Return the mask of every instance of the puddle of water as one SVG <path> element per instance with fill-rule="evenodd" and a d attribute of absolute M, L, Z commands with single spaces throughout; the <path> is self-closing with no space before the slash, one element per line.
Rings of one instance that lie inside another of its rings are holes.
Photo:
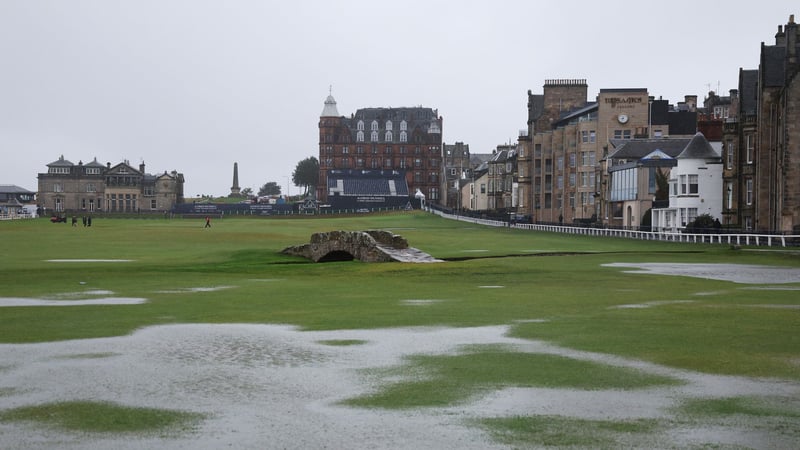
<path fill-rule="evenodd" d="M 155 293 L 166 294 L 196 293 L 201 292 L 214 292 L 222 290 L 234 288 L 234 286 L 217 286 L 213 287 L 198 287 L 182 288 L 166 290 L 162 290 L 154 291 Z"/>
<path fill-rule="evenodd" d="M 405 305 L 416 306 L 422 306 L 434 304 L 443 302 L 445 300 L 435 299 L 409 299 L 405 300 L 401 300 L 400 303 Z"/>
<path fill-rule="evenodd" d="M 44 261 L 48 262 L 67 263 L 94 262 L 112 263 L 123 262 L 132 262 L 135 260 L 127 259 L 52 259 Z"/>
<path fill-rule="evenodd" d="M 0 359 L 7 368 L 0 372 L 0 386 L 12 390 L 0 398 L 0 410 L 64 400 L 110 401 L 129 406 L 187 410 L 208 415 L 195 432 L 168 438 L 156 436 L 103 436 L 61 433 L 26 423 L 0 423 L 4 444 L 11 448 L 30 446 L 73 449 L 86 448 L 262 448 L 266 442 L 272 448 L 413 448 L 470 449 L 503 448 L 466 420 L 476 418 L 546 415 L 605 420 L 651 418 L 674 419 L 672 408 L 684 399 L 735 396 L 772 396 L 795 399 L 800 393 L 800 383 L 698 374 L 616 356 L 572 350 L 541 342 L 510 338 L 506 326 L 466 328 L 419 328 L 303 332 L 285 325 L 217 325 L 197 324 L 152 326 L 128 336 L 30 344 L 1 344 Z M 452 354 L 469 345 L 505 345 L 517 351 L 545 353 L 628 368 L 681 379 L 684 385 L 628 391 L 611 390 L 591 391 L 537 388 L 505 388 L 455 407 L 392 411 L 337 406 L 338 401 L 364 394 L 376 388 L 363 375 L 363 370 L 395 367 L 412 354 Z M 669 447 L 675 438 L 670 430 L 653 437 L 656 447 Z M 735 429 L 748 437 L 756 432 L 745 423 Z M 328 345 L 324 342 L 366 342 L 370 345 Z M 689 444 L 708 443 L 699 436 L 686 439 Z M 77 356 L 114 354 L 112 358 Z"/>
<path fill-rule="evenodd" d="M 89 297 L 96 296 L 107 296 L 114 295 L 114 291 L 106 290 L 94 289 L 96 290 L 90 290 L 74 292 L 61 293 L 45 296 L 45 298 L 50 299 L 76 299 Z"/>
<path fill-rule="evenodd" d="M 769 266 L 730 264 L 702 264 L 680 263 L 611 263 L 601 265 L 607 267 L 622 267 L 635 268 L 625 273 L 685 276 L 726 281 L 747 284 L 769 284 L 792 283 L 800 282 L 800 268 Z"/>
<path fill-rule="evenodd" d="M 41 299 L 19 298 L 0 298 L 0 307 L 37 306 L 75 306 L 98 305 L 132 305 L 145 303 L 148 299 L 142 298 L 109 297 L 111 298 L 88 299 L 76 300 L 51 300 Z"/>
<path fill-rule="evenodd" d="M 638 304 L 627 304 L 617 305 L 609 307 L 609 309 L 642 309 L 666 305 L 677 304 L 692 303 L 695 301 L 687 300 L 675 300 L 673 301 L 655 301 Z"/>
<path fill-rule="evenodd" d="M 738 289 L 753 290 L 767 290 L 788 291 L 800 291 L 800 287 L 784 286 L 759 286 L 757 287 L 743 287 Z"/>

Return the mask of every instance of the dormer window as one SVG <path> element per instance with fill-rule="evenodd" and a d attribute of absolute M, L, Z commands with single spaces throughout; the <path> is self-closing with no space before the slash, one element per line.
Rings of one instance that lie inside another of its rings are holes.
<path fill-rule="evenodd" d="M 373 142 L 377 142 L 378 140 L 378 132 L 375 130 L 374 129 L 371 133 L 371 141 Z"/>
<path fill-rule="evenodd" d="M 364 129 L 364 122 L 361 120 L 359 120 L 357 124 L 357 130 L 359 130 L 363 131 Z"/>
<path fill-rule="evenodd" d="M 406 131 L 407 129 L 407 122 L 404 120 L 403 119 L 400 123 L 400 130 L 402 131 Z"/>
<path fill-rule="evenodd" d="M 387 142 L 391 142 L 393 139 L 393 135 L 391 131 L 386 131 L 385 136 L 385 141 Z"/>
<path fill-rule="evenodd" d="M 407 132 L 405 131 L 401 131 L 400 134 L 400 142 L 407 142 Z M 402 125 L 401 126 L 402 128 Z"/>
<path fill-rule="evenodd" d="M 361 130 L 357 132 L 356 141 L 359 142 L 363 142 L 364 140 L 364 131 L 361 131 Z"/>
<path fill-rule="evenodd" d="M 393 128 L 393 126 L 391 121 L 387 120 L 386 122 L 385 129 L 389 131 L 391 131 Z"/>
<path fill-rule="evenodd" d="M 371 131 L 378 131 L 378 122 L 375 120 L 373 120 L 371 124 Z"/>

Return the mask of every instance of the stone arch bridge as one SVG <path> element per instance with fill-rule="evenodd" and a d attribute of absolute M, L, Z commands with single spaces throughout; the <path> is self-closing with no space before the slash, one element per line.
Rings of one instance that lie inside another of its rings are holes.
<path fill-rule="evenodd" d="M 356 259 L 366 262 L 441 262 L 428 254 L 415 248 L 409 247 L 406 239 L 400 236 L 384 230 L 344 231 L 339 230 L 312 234 L 310 243 L 286 248 L 281 252 L 284 254 L 304 257 L 316 262 L 347 261 Z"/>

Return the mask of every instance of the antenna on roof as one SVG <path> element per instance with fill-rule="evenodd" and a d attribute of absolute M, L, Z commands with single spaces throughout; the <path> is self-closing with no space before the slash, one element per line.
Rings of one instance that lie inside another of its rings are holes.
<path fill-rule="evenodd" d="M 332 95 L 332 85 L 329 85 L 329 95 Z"/>

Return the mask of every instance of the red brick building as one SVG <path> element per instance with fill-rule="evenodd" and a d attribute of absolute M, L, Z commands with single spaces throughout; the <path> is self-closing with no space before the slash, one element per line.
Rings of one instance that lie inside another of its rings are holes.
<path fill-rule="evenodd" d="M 426 201 L 438 203 L 444 186 L 442 162 L 442 120 L 436 109 L 419 107 L 379 108 L 361 108 L 349 117 L 339 115 L 334 97 L 328 95 L 319 122 L 319 154 L 320 172 L 317 199 L 323 203 L 329 202 L 332 187 L 328 185 L 331 171 L 362 171 L 374 174 L 383 172 L 393 177 L 403 176 L 408 186 L 409 197 L 413 197 L 417 189 L 426 196 Z"/>

